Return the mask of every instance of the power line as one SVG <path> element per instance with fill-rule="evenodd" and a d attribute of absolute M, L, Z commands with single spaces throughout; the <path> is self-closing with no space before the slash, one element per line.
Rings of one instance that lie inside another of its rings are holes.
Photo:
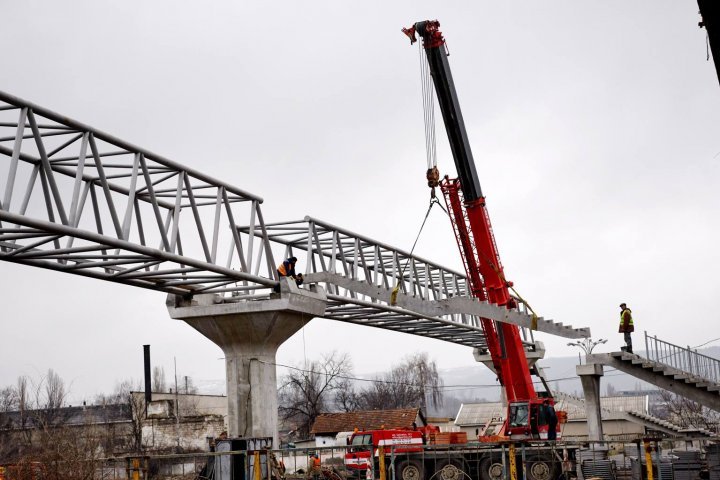
<path fill-rule="evenodd" d="M 720 337 L 714 339 L 693 347 L 690 348 L 699 348 L 714 342 L 720 340 Z"/>
<path fill-rule="evenodd" d="M 337 378 L 362 382 L 378 383 L 402 386 L 419 387 L 421 388 L 425 386 L 419 384 L 379 379 L 380 378 L 372 379 L 343 375 L 332 375 Z M 442 390 L 456 389 L 465 390 L 477 388 L 492 388 L 502 386 L 498 383 L 492 384 L 466 384 L 444 385 L 436 387 Z M 301 372 L 306 373 L 322 375 L 329 375 L 327 372 L 304 369 L 288 365 L 258 360 L 261 363 L 282 367 Z M 580 378 L 576 376 L 553 379 L 547 379 L 546 383 L 576 380 Z M 614 374 L 609 374 L 604 376 L 616 376 L 624 374 L 613 369 L 609 372 L 617 372 Z M 542 381 L 535 381 L 534 384 L 542 384 Z"/>

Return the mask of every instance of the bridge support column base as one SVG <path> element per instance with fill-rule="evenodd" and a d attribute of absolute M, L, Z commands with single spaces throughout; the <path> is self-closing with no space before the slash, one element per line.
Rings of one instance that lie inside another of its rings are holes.
<path fill-rule="evenodd" d="M 229 303 L 222 303 L 223 298 L 213 295 L 198 295 L 189 300 L 172 295 L 168 297 L 168 309 L 171 317 L 185 321 L 221 348 L 225 356 L 228 405 L 228 433 L 230 437 L 273 437 L 273 447 L 278 448 L 278 406 L 275 356 L 279 346 L 316 316 L 321 316 L 325 313 L 326 300 L 323 288 L 314 288 L 310 291 L 296 288 L 285 289 L 279 297 Z"/>
<path fill-rule="evenodd" d="M 577 365 L 576 372 L 580 378 L 584 393 L 587 421 L 588 439 L 592 441 L 604 441 L 602 424 L 600 398 L 600 380 L 604 373 L 602 364 L 587 364 L 585 365 Z"/>

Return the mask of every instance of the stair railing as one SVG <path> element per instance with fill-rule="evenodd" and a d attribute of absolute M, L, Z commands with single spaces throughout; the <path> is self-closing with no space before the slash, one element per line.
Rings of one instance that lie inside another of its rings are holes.
<path fill-rule="evenodd" d="M 664 364 L 674 368 L 716 383 L 720 383 L 720 360 L 700 353 L 696 349 L 692 349 L 690 346 L 684 347 L 659 339 L 655 336 L 649 336 L 645 330 L 645 340 L 646 354 L 648 359 Z"/>

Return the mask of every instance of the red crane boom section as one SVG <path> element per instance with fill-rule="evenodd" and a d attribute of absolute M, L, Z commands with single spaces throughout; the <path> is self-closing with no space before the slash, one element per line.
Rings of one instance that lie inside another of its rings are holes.
<path fill-rule="evenodd" d="M 514 301 L 510 295 L 501 264 L 484 198 L 469 202 L 464 202 L 460 180 L 445 178 L 440 184 L 449 212 L 455 235 L 473 295 L 481 300 L 509 307 L 514 305 Z M 481 323 L 486 335 L 489 352 L 499 379 L 505 390 L 508 401 L 529 400 L 537 397 L 532 381 L 518 327 L 509 323 L 497 322 L 481 317 Z"/>
<path fill-rule="evenodd" d="M 459 178 L 450 180 L 447 176 L 440 182 L 473 296 L 481 300 L 509 308 L 517 307 L 509 291 L 510 283 L 506 281 L 478 177 L 447 57 L 445 41 L 439 29 L 439 21 L 424 21 L 402 30 L 414 42 L 416 32 L 421 36 Z M 483 318 L 481 322 L 487 338 L 488 347 L 494 368 L 502 385 L 505 389 L 508 401 L 530 401 L 538 398 L 533 385 L 519 328 L 515 325 Z"/>

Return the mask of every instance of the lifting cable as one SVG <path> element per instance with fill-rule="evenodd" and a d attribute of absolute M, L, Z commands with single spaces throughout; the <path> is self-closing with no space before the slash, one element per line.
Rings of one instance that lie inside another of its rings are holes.
<path fill-rule="evenodd" d="M 418 46 L 420 65 L 420 73 L 422 89 L 423 110 L 425 133 L 427 168 L 429 170 L 437 167 L 436 150 L 436 145 L 434 105 L 434 87 L 430 73 L 428 62 L 423 50 L 422 42 L 418 42 Z"/>
<path fill-rule="evenodd" d="M 437 205 L 448 215 L 447 211 L 436 197 L 431 198 L 429 206 L 410 252 L 409 257 L 413 254 L 415 248 L 422 232 L 433 206 Z M 395 306 L 397 302 L 397 298 L 400 290 L 401 282 L 404 283 L 404 274 L 407 267 L 410 264 L 411 258 L 408 259 L 401 272 L 396 285 L 391 292 L 390 301 L 390 306 Z"/>
<path fill-rule="evenodd" d="M 439 181 L 439 173 L 437 169 L 437 159 L 435 125 L 434 87 L 427 59 L 424 53 L 422 42 L 418 42 L 418 46 L 422 95 L 427 171 L 426 176 L 428 180 L 428 184 L 432 189 L 430 203 L 417 236 L 410 252 L 411 257 L 433 206 L 437 204 L 445 213 L 449 215 L 435 195 L 435 189 Z M 390 305 L 395 306 L 401 285 L 404 281 L 404 273 L 411 260 L 410 257 L 403 268 L 397 281 L 397 285 L 393 288 L 390 298 Z"/>
<path fill-rule="evenodd" d="M 410 252 L 411 257 L 413 253 L 433 206 L 438 205 L 447 215 L 447 212 L 435 195 L 435 189 L 440 178 L 437 168 L 437 143 L 435 139 L 435 92 L 430 74 L 430 69 L 422 42 L 418 42 L 418 57 L 420 61 L 420 82 L 422 86 L 423 108 L 423 122 L 425 126 L 425 157 L 427 161 L 427 174 L 428 184 L 432 189 L 430 196 L 430 204 L 421 225 Z M 390 305 L 396 305 L 401 283 L 405 283 L 405 271 L 413 258 L 410 257 L 400 273 L 397 283 L 390 294 Z"/>
<path fill-rule="evenodd" d="M 426 176 L 428 181 L 428 186 L 432 188 L 430 204 L 417 237 L 410 253 L 412 255 L 429 214 L 434 204 L 438 204 L 443 211 L 450 216 L 446 209 L 440 204 L 435 195 L 435 187 L 439 185 L 439 173 L 437 168 L 436 132 L 435 125 L 434 86 L 427 57 L 424 53 L 422 42 L 418 42 L 418 46 L 422 92 L 427 168 Z M 500 277 L 502 281 L 512 292 L 519 301 L 524 304 L 531 314 L 531 330 L 537 330 L 538 316 L 530 305 L 505 278 L 504 275 L 490 259 L 483 258 Z M 400 285 L 400 280 L 404 279 L 406 264 L 402 271 L 397 286 L 392 290 L 390 303 L 393 307 L 396 303 Z"/>

